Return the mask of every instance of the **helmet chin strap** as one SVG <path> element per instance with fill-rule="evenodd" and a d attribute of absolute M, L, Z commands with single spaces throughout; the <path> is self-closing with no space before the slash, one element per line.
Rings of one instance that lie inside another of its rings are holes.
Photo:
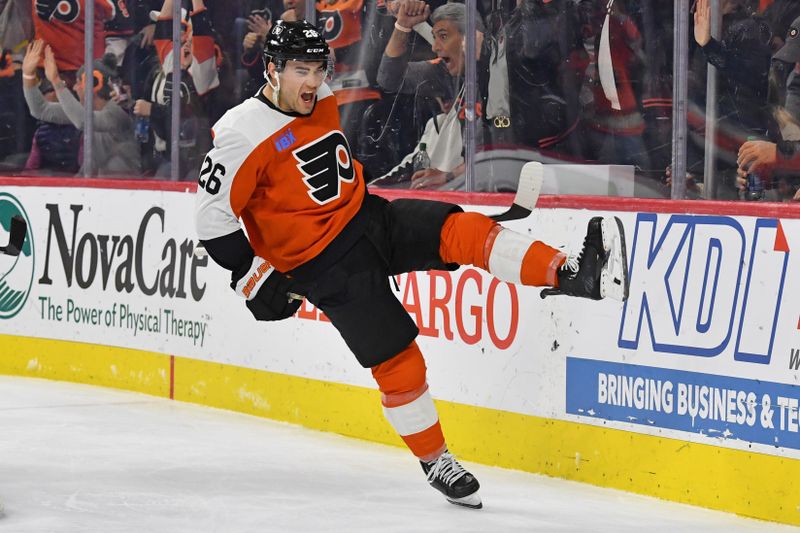
<path fill-rule="evenodd" d="M 268 84 L 272 91 L 271 100 L 275 106 L 280 109 L 279 102 L 280 83 L 279 72 L 275 69 L 275 78 L 276 84 L 273 85 L 268 69 L 265 73 L 266 80 Z"/>

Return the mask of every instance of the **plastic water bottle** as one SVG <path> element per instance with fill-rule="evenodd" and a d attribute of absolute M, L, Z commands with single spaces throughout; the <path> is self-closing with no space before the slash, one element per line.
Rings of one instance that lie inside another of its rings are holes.
<path fill-rule="evenodd" d="M 149 117 L 139 116 L 141 117 L 137 117 L 135 124 L 135 136 L 136 140 L 140 143 L 145 143 L 149 140 L 150 122 Z"/>
<path fill-rule="evenodd" d="M 747 174 L 747 182 L 746 199 L 749 201 L 761 201 L 764 197 L 764 183 L 758 174 L 752 172 Z"/>
<path fill-rule="evenodd" d="M 424 143 L 420 143 L 420 148 L 418 152 L 414 155 L 412 162 L 413 172 L 430 168 L 431 163 L 430 158 L 426 150 L 426 143 L 422 142 Z"/>

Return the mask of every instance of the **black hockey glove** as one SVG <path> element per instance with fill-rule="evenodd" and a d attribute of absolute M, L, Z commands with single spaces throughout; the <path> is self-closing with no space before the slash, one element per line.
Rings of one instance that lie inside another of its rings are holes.
<path fill-rule="evenodd" d="M 277 270 L 265 259 L 255 256 L 251 264 L 233 273 L 231 286 L 235 292 L 246 299 L 246 305 L 256 319 L 260 321 L 272 321 L 281 320 L 292 316 L 302 304 L 303 298 L 292 291 L 294 284 L 293 280 Z"/>

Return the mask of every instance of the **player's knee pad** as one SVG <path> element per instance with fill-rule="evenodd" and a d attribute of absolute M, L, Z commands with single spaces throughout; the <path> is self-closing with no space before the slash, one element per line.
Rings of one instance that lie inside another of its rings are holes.
<path fill-rule="evenodd" d="M 461 265 L 473 265 L 483 269 L 487 269 L 487 259 L 495 237 L 499 231 L 503 229 L 499 224 L 490 218 L 480 213 L 469 212 L 451 214 L 445 221 L 441 234 L 440 254 L 444 261 L 450 263 L 457 263 Z"/>
<path fill-rule="evenodd" d="M 403 399 L 408 400 L 408 396 L 417 393 L 417 397 L 426 386 L 426 365 L 422 354 L 416 342 L 412 341 L 405 349 L 390 359 L 371 368 L 374 377 L 384 398 L 384 403 L 395 404 L 402 403 Z"/>

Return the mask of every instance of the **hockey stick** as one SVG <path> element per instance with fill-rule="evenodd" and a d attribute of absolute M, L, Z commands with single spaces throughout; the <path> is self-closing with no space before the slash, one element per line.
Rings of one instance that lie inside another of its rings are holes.
<path fill-rule="evenodd" d="M 521 169 L 517 191 L 513 203 L 507 211 L 489 217 L 498 222 L 514 220 L 526 218 L 530 215 L 538 200 L 542 185 L 544 171 L 542 163 L 538 162 L 527 162 Z"/>
<path fill-rule="evenodd" d="M 9 234 L 9 243 L 5 246 L 0 246 L 0 253 L 12 256 L 18 256 L 22 249 L 27 230 L 27 225 L 24 219 L 20 215 L 16 215 L 11 218 L 11 222 Z"/>

